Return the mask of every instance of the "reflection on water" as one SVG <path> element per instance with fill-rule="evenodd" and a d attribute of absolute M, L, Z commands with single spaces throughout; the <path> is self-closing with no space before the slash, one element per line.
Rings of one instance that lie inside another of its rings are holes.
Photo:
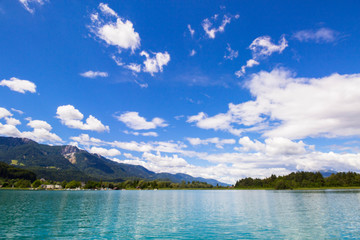
<path fill-rule="evenodd" d="M 86 238 L 155 239 L 253 239 L 276 238 L 299 239 L 323 239 L 356 238 L 360 236 L 360 190 L 267 191 L 225 191 L 191 190 L 183 191 L 179 190 L 169 191 L 34 191 L 0 190 L 0 238 L 22 238 L 51 239 L 58 238 L 71 239 L 75 238 L 82 239 Z"/>

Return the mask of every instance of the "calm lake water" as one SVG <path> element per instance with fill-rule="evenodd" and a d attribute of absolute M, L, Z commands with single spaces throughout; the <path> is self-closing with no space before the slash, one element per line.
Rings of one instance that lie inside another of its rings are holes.
<path fill-rule="evenodd" d="M 5 239 L 13 238 L 26 239 L 146 239 L 325 239 L 360 238 L 360 190 L 267 191 L 206 190 L 144 191 L 38 191 L 0 190 L 0 238 Z"/>

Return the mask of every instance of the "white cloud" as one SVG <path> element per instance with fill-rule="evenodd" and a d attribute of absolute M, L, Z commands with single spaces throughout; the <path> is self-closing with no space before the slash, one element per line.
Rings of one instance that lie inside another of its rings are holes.
<path fill-rule="evenodd" d="M 197 52 L 193 49 L 192 49 L 189 55 L 192 56 L 194 56 L 196 53 Z"/>
<path fill-rule="evenodd" d="M 123 155 L 128 159 L 139 160 L 139 157 L 134 156 L 130 153 L 124 153 Z"/>
<path fill-rule="evenodd" d="M 6 124 L 0 123 L 0 135 L 12 137 L 30 138 L 31 139 L 38 142 L 62 142 L 61 138 L 57 135 L 55 133 L 51 133 L 52 128 L 51 125 L 44 121 L 40 120 L 32 120 L 31 118 L 27 118 L 29 122 L 26 126 L 33 128 L 33 131 L 27 131 L 21 132 L 16 126 L 21 124 L 20 120 L 10 117 L 13 115 L 6 109 L 0 107 L 0 119 L 5 119 Z"/>
<path fill-rule="evenodd" d="M 133 63 L 131 63 L 125 66 L 125 67 L 135 72 L 139 73 L 141 70 L 141 65 L 139 64 Z"/>
<path fill-rule="evenodd" d="M 9 87 L 12 91 L 15 91 L 20 93 L 24 93 L 27 91 L 34 93 L 36 92 L 36 86 L 33 82 L 26 80 L 21 80 L 14 77 L 13 77 L 9 79 L 11 80 L 5 80 L 5 79 L 0 82 L 0 86 L 5 86 Z"/>
<path fill-rule="evenodd" d="M 283 137 L 278 137 L 265 139 L 265 143 L 262 143 L 256 140 L 252 141 L 247 137 L 239 138 L 239 142 L 243 147 L 238 150 L 251 151 L 253 150 L 257 152 L 262 152 L 266 154 L 271 156 L 282 155 L 298 155 L 306 153 L 307 151 L 305 147 L 308 146 L 301 141 L 295 142 Z"/>
<path fill-rule="evenodd" d="M 324 136 L 328 137 L 343 136 L 360 136 L 360 131 L 359 116 L 360 112 L 359 108 L 360 94 L 357 89 L 360 87 L 360 74 L 343 75 L 335 74 L 330 76 L 321 78 L 293 78 L 291 72 L 277 69 L 270 72 L 261 72 L 255 75 L 248 84 L 250 91 L 256 98 L 258 114 L 265 114 L 275 121 L 280 121 L 281 124 L 273 127 L 265 132 L 264 136 L 281 136 L 291 138 L 303 138 L 309 136 Z"/>
<path fill-rule="evenodd" d="M 46 122 L 47 121 L 37 120 L 30 120 L 28 124 L 27 125 L 35 129 L 42 129 L 40 128 L 50 131 L 52 129 L 51 125 Z"/>
<path fill-rule="evenodd" d="M 224 14 L 223 19 L 220 26 L 216 28 L 217 27 L 213 27 L 215 21 L 217 20 L 218 16 L 216 13 L 211 19 L 207 18 L 203 20 L 202 25 L 203 28 L 205 32 L 209 38 L 213 39 L 216 37 L 216 33 L 220 32 L 224 32 L 225 28 L 226 25 L 230 23 L 233 17 L 225 15 Z M 237 15 L 233 18 L 237 19 L 239 16 Z"/>
<path fill-rule="evenodd" d="M 282 53 L 284 49 L 288 46 L 288 44 L 284 36 L 279 40 L 278 45 L 272 43 L 271 38 L 268 36 L 262 36 L 257 38 L 250 44 L 249 48 L 252 52 L 253 58 L 248 60 L 246 64 L 242 66 L 240 70 L 236 71 L 235 74 L 238 78 L 242 76 L 246 73 L 246 69 L 254 66 L 259 65 L 258 59 L 265 58 L 271 55 L 276 52 L 281 53 Z"/>
<path fill-rule="evenodd" d="M 214 138 L 203 139 L 197 138 L 186 138 L 189 142 L 190 144 L 194 146 L 199 145 L 207 145 L 210 143 L 215 144 L 216 147 L 222 149 L 223 149 L 223 145 L 228 144 L 235 144 L 236 141 L 233 139 L 219 139 L 218 137 L 214 137 Z"/>
<path fill-rule="evenodd" d="M 95 72 L 90 70 L 90 71 L 85 72 L 80 74 L 81 76 L 89 78 L 104 77 L 108 77 L 108 73 L 107 72 L 103 72 L 95 71 Z"/>
<path fill-rule="evenodd" d="M 271 72 L 267 72 L 263 71 L 257 74 L 253 74 L 251 79 L 246 84 L 255 100 L 244 102 L 237 105 L 230 103 L 228 112 L 218 114 L 212 117 L 208 117 L 205 113 L 201 113 L 188 119 L 188 122 L 195 122 L 199 128 L 229 131 L 237 125 L 239 126 L 239 131 L 256 131 L 261 130 L 266 137 L 283 137 L 291 139 L 300 139 L 308 137 L 319 137 L 360 136 L 360 91 L 360 74 L 351 74 L 347 75 L 333 74 L 329 76 L 320 78 L 295 78 L 291 72 L 281 69 L 276 69 Z"/>
<path fill-rule="evenodd" d="M 169 56 L 168 52 L 160 53 L 162 52 L 154 53 L 155 55 L 154 57 L 150 57 L 150 56 L 146 51 L 142 51 L 140 54 L 141 56 L 145 56 L 146 58 L 146 60 L 144 62 L 144 66 L 143 71 L 145 72 L 149 72 L 153 77 L 154 73 L 161 72 L 163 71 L 163 66 L 166 66 L 170 60 L 170 54 Z"/>
<path fill-rule="evenodd" d="M 16 126 L 8 124 L 4 124 L 0 123 L 0 135 L 2 135 L 12 137 L 21 137 L 21 133 L 16 127 Z"/>
<path fill-rule="evenodd" d="M 196 126 L 203 129 L 211 129 L 218 130 L 227 131 L 235 135 L 240 135 L 242 131 L 237 129 L 234 129 L 231 125 L 232 121 L 233 123 L 233 118 L 231 114 L 219 114 L 212 117 L 208 117 L 206 113 L 200 112 L 199 114 L 192 116 L 188 117 L 187 122 L 190 123 L 196 123 Z"/>
<path fill-rule="evenodd" d="M 7 109 L 0 107 L 0 119 L 12 116 L 13 114 L 8 111 Z"/>
<path fill-rule="evenodd" d="M 15 112 L 19 114 L 23 114 L 24 112 L 20 110 L 13 108 L 10 109 L 12 110 L 10 111 Z"/>
<path fill-rule="evenodd" d="M 257 38 L 250 44 L 249 48 L 252 52 L 254 58 L 263 57 L 272 55 L 275 52 L 282 53 L 282 52 L 288 45 L 286 40 L 284 36 L 280 39 L 278 45 L 272 43 L 271 38 L 268 36 L 262 36 Z"/>
<path fill-rule="evenodd" d="M 22 123 L 17 119 L 9 117 L 6 117 L 5 120 L 6 120 L 6 124 L 16 126 L 16 125 L 20 125 Z"/>
<path fill-rule="evenodd" d="M 115 62 L 117 66 L 122 66 L 125 64 L 123 63 L 121 58 L 117 57 L 114 55 L 111 56 L 111 57 Z"/>
<path fill-rule="evenodd" d="M 238 77 L 240 77 L 245 74 L 246 70 L 246 68 L 250 68 L 254 66 L 259 65 L 259 62 L 253 59 L 249 59 L 246 64 L 247 65 L 243 65 L 239 71 L 235 72 L 235 75 Z"/>
<path fill-rule="evenodd" d="M 171 142 L 173 141 L 165 142 L 160 141 L 156 142 L 138 142 L 134 141 L 128 142 L 112 141 L 114 142 L 108 142 L 107 144 L 113 147 L 115 147 L 126 150 L 140 152 L 147 152 L 156 151 L 170 153 L 178 153 L 183 151 L 183 149 L 187 147 L 187 146 L 180 142 Z"/>
<path fill-rule="evenodd" d="M 118 17 L 117 13 L 106 4 L 102 3 L 99 4 L 99 9 L 100 9 L 102 13 L 107 14 L 111 16 Z"/>
<path fill-rule="evenodd" d="M 0 121 L 0 135 L 10 136 L 15 137 L 20 137 L 21 135 L 21 133 L 16 127 L 17 124 L 13 124 L 9 124 L 9 119 L 13 119 L 11 117 L 12 115 L 7 109 L 0 107 L 0 119 L 5 119 L 6 123 L 7 124 L 2 124 Z M 10 123 L 12 122 L 14 121 L 10 120 Z"/>
<path fill-rule="evenodd" d="M 29 119 L 29 123 L 26 125 L 34 129 L 33 130 L 32 132 L 22 132 L 21 137 L 29 138 L 35 141 L 40 142 L 62 142 L 62 140 L 59 136 L 54 133 L 51 133 L 52 128 L 50 124 L 49 125 L 46 121 L 38 120 L 33 120 Z"/>
<path fill-rule="evenodd" d="M 114 21 L 107 21 L 101 18 L 100 14 L 91 14 L 92 25 L 90 27 L 91 31 L 99 38 L 106 42 L 109 46 L 110 45 L 116 46 L 119 50 L 124 49 L 131 49 L 133 53 L 134 50 L 140 47 L 140 36 L 135 30 L 131 21 L 122 18 L 117 15 L 117 13 L 106 4 L 100 3 L 99 6 L 100 11 L 103 15 L 117 19 Z"/>
<path fill-rule="evenodd" d="M 98 119 L 91 115 L 86 119 L 86 123 L 83 123 L 82 120 L 84 117 L 82 113 L 71 105 L 62 105 L 64 106 L 59 106 L 57 109 L 57 115 L 56 117 L 61 120 L 61 123 L 71 128 L 86 130 L 96 131 L 98 132 L 109 131 L 109 126 L 106 126 L 101 123 Z"/>
<path fill-rule="evenodd" d="M 19 0 L 19 1 L 23 6 L 29 13 L 33 14 L 35 11 L 32 7 L 31 9 L 31 5 L 38 4 L 38 5 L 42 5 L 44 4 L 46 0 Z"/>
<path fill-rule="evenodd" d="M 99 147 L 93 147 L 89 150 L 91 153 L 95 153 L 105 157 L 112 157 L 116 156 L 121 155 L 121 152 L 118 150 L 113 148 L 111 149 L 107 149 Z"/>
<path fill-rule="evenodd" d="M 187 25 L 187 26 L 190 33 L 191 37 L 193 37 L 195 33 L 195 30 L 192 29 L 190 24 Z"/>
<path fill-rule="evenodd" d="M 80 134 L 79 136 L 75 137 L 70 137 L 71 140 L 78 142 L 78 143 L 87 147 L 92 146 L 97 146 L 102 145 L 105 143 L 101 140 L 96 138 L 91 137 L 87 134 Z"/>
<path fill-rule="evenodd" d="M 308 42 L 313 41 L 317 43 L 321 43 L 325 42 L 326 43 L 333 42 L 337 39 L 338 33 L 335 31 L 331 29 L 327 28 L 319 28 L 321 29 L 313 30 L 305 30 L 299 31 L 294 34 L 293 35 L 294 38 L 301 42 Z"/>
<path fill-rule="evenodd" d="M 127 134 L 131 134 L 137 136 L 149 136 L 156 137 L 159 135 L 155 132 L 139 132 L 129 131 L 125 130 L 124 133 Z"/>
<path fill-rule="evenodd" d="M 227 44 L 227 49 L 226 47 L 227 52 L 224 56 L 225 60 L 226 59 L 232 60 L 238 57 L 238 51 L 236 51 L 232 49 L 231 48 L 230 44 Z"/>
<path fill-rule="evenodd" d="M 185 167 L 189 165 L 184 159 L 179 157 L 175 154 L 171 157 L 166 156 L 161 156 L 161 155 L 158 151 L 156 155 L 148 152 L 144 152 L 142 156 L 144 160 L 151 162 L 156 163 L 157 166 L 162 167 L 172 167 L 170 168 L 177 167 Z"/>
<path fill-rule="evenodd" d="M 255 61 L 257 60 L 251 59 L 247 61 L 246 66 L 246 67 L 250 68 L 254 66 L 259 65 L 259 62 Z"/>
<path fill-rule="evenodd" d="M 146 83 L 141 83 L 135 80 L 134 81 L 135 83 L 142 88 L 147 88 L 148 86 L 148 84 Z"/>
<path fill-rule="evenodd" d="M 145 121 L 147 120 L 143 117 L 139 116 L 139 112 L 127 112 L 115 117 L 120 121 L 123 122 L 128 127 L 135 130 L 143 130 L 154 129 L 158 127 L 165 127 L 169 125 L 162 119 L 160 118 L 154 118 L 150 121 Z"/>

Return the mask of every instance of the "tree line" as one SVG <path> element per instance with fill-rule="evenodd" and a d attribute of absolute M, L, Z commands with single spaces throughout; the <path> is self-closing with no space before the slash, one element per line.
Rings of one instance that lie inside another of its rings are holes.
<path fill-rule="evenodd" d="M 360 174 L 353 172 L 344 172 L 334 173 L 328 177 L 325 178 L 320 172 L 308 172 L 301 171 L 297 172 L 293 172 L 289 174 L 284 176 L 280 176 L 272 175 L 266 179 L 252 178 L 248 177 L 237 181 L 234 188 L 243 189 L 285 189 L 308 188 L 315 188 L 338 187 L 360 187 Z"/>

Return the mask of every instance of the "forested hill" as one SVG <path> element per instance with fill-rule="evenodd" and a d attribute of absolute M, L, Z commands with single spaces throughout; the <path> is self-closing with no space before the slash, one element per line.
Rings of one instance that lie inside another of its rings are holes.
<path fill-rule="evenodd" d="M 184 181 L 195 181 L 206 182 L 213 185 L 227 185 L 212 179 L 197 178 L 184 174 L 156 173 L 149 170 L 141 166 L 114 162 L 97 154 L 92 154 L 86 151 L 73 146 L 51 146 L 37 143 L 29 139 L 23 138 L 0 137 L 0 161 L 20 168 L 29 170 L 35 173 L 38 178 L 43 178 L 58 181 L 69 181 L 73 180 L 84 181 L 92 180 L 99 181 L 101 180 L 118 182 L 126 180 L 140 179 L 153 180 L 165 180 L 177 183 Z"/>
<path fill-rule="evenodd" d="M 0 162 L 0 178 L 7 179 L 23 179 L 28 180 L 32 182 L 36 180 L 36 174 L 30 171 L 23 169 L 17 168 L 2 162 Z"/>

